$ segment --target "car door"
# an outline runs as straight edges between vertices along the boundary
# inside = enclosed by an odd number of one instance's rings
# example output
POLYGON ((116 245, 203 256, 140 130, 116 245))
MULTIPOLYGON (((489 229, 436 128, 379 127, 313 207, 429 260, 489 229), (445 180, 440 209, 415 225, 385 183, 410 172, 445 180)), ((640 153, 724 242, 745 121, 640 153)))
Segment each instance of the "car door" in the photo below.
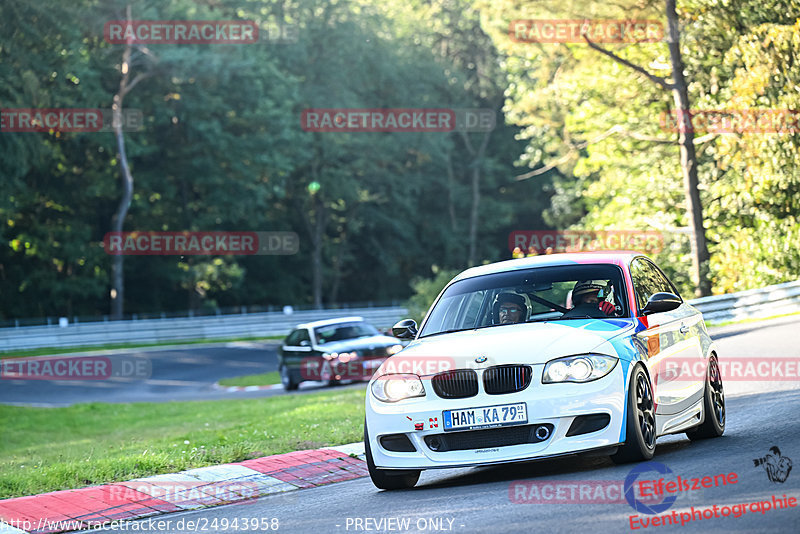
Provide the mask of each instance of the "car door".
MULTIPOLYGON (((701 315, 684 301, 678 308, 667 312, 655 313, 646 316, 646 328, 636 334, 647 349, 648 357, 647 364, 653 383, 657 414, 671 417, 661 418, 658 433, 670 432, 686 423, 680 414, 697 403, 702 397, 704 382, 693 373, 697 363, 702 365, 703 357, 700 341, 701 315)), ((657 266, 645 257, 637 257, 632 262, 630 268, 638 317, 643 317, 642 310, 651 296, 658 292, 669 292, 680 296, 674 286, 657 266)))
POLYGON ((283 364, 293 369, 299 369, 303 359, 311 355, 312 349, 309 333, 306 328, 301 328, 295 330, 287 336, 281 349, 283 364))

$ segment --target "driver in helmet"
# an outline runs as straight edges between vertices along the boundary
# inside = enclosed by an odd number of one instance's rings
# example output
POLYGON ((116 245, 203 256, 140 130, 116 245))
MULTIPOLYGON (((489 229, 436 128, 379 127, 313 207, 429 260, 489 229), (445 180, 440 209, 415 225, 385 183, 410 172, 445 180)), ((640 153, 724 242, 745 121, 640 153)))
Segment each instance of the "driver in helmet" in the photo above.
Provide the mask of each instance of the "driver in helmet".
POLYGON ((494 308, 498 324, 511 324, 523 322, 527 319, 528 308, 524 298, 520 295, 514 293, 504 292, 497 295, 493 308, 494 308))
POLYGON ((574 304, 573 310, 579 309, 589 311, 601 310, 607 317, 615 313, 615 305, 605 300, 600 300, 600 291, 607 288, 601 281, 593 280, 585 280, 577 282, 572 292, 572 300, 574 304))

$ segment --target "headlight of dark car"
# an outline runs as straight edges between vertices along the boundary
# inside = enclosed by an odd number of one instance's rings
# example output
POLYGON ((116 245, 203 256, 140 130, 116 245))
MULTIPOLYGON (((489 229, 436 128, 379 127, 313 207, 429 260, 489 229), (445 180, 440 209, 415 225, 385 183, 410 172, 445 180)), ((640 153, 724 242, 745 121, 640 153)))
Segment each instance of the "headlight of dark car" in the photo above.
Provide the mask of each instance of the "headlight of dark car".
POLYGON ((399 352, 404 349, 403 345, 399 344, 395 344, 388 347, 387 347, 386 351, 389 356, 391 356, 399 352))

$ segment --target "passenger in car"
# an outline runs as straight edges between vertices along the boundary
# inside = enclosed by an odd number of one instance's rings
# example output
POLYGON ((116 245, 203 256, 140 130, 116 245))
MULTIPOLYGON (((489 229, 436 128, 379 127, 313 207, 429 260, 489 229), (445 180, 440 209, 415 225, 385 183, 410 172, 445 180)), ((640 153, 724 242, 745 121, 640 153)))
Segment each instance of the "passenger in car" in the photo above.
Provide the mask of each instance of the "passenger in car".
POLYGON ((596 280, 586 280, 577 282, 572 292, 572 299, 575 305, 573 310, 580 308, 593 310, 599 309, 607 316, 611 315, 615 313, 615 307, 612 303, 605 300, 601 302, 599 297, 599 293, 605 286, 596 280))

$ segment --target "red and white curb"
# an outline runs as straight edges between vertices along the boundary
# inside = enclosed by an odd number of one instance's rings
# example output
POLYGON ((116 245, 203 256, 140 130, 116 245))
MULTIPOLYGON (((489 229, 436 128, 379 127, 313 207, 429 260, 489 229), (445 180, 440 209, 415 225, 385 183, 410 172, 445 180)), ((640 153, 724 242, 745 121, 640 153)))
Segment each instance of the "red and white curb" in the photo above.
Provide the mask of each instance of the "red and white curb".
POLYGON ((132 520, 155 515, 227 504, 245 504, 266 495, 323 485, 368 476, 362 442, 322 449, 299 451, 223 465, 193 469, 173 474, 165 474, 118 483, 9 499, 0 500, 0 534, 41 534, 96 528, 103 524, 132 520))

